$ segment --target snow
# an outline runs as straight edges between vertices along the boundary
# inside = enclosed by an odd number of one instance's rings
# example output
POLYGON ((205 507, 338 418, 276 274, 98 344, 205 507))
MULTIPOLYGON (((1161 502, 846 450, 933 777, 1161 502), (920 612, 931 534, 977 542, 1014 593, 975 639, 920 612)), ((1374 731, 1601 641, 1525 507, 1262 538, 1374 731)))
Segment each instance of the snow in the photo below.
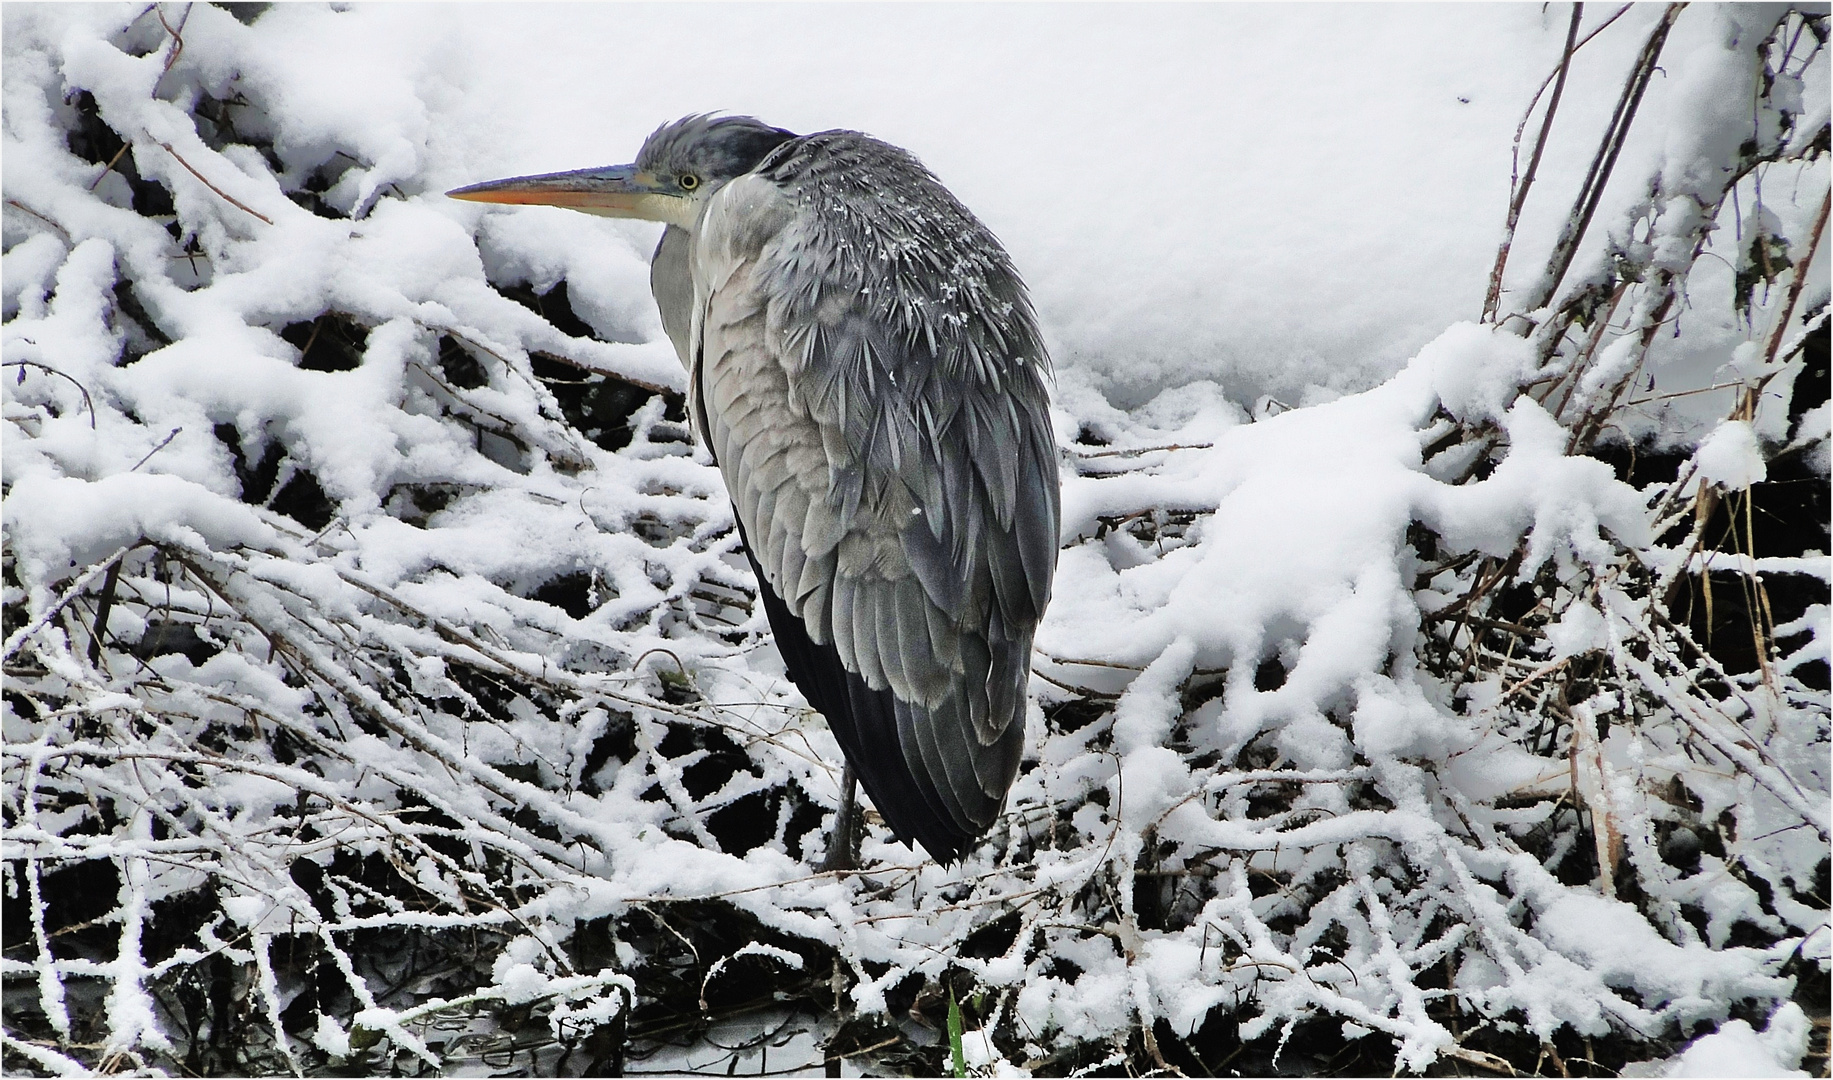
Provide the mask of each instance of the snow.
POLYGON ((730 955, 731 958, 754 955, 773 959, 782 963, 793 970, 802 970, 805 962, 800 955, 788 950, 758 942, 749 942, 730 955))
POLYGON ((343 1057, 349 1055, 351 1046, 349 1033, 326 1013, 319 1013, 317 1026, 312 1035, 312 1040, 318 1047, 334 1057, 343 1057))
POLYGON ((1671 1062, 1665 1075, 1669 1077, 1719 1077, 1723 1078, 1806 1077, 1808 1073, 1798 1068, 1807 1045, 1808 1020, 1799 1005, 1790 1002, 1776 1012, 1765 1031, 1757 1033, 1746 1020, 1730 1020, 1716 1031, 1696 1040, 1671 1062))
POLYGON ((1430 369, 1432 383, 1441 404, 1455 418, 1466 421, 1501 420, 1509 404, 1537 367, 1530 343, 1515 336, 1494 334, 1478 324, 1463 323, 1453 327, 1422 349, 1414 363, 1430 369))
POLYGON ((1767 474, 1761 445, 1755 432, 1747 421, 1726 419, 1702 441, 1696 454, 1700 477, 1727 490, 1739 490, 1764 480, 1767 474))
MULTIPOLYGON (((698 961, 703 982, 833 968, 859 1012, 883 1012, 904 980, 966 970, 1035 1044, 1109 1041, 1158 1016, 1182 1036, 1231 1015, 1250 1039, 1318 1015, 1423 1071, 1454 1045, 1438 973, 1485 1022, 1662 1040, 1717 1024, 1675 1060, 1676 1076, 1740 1067, 1797 1076, 1807 1028, 1791 980, 1825 974, 1825 914, 1808 887, 1826 841, 1825 702, 1796 673, 1827 653, 1825 604, 1774 628, 1792 650, 1765 679, 1704 672, 1648 613, 1685 567, 1828 579, 1826 559, 1676 552, 1657 545, 1665 487, 1637 489, 1579 446, 1576 418, 1622 398, 1613 431, 1688 446, 1695 476, 1730 491, 1764 481, 1779 414, 1724 420, 1726 396, 1640 396, 1793 374, 1758 350, 1784 289, 1769 289, 1741 324, 1728 298, 1738 220, 1704 218, 1739 150, 1767 8, 1687 9, 1574 273, 1689 271, 1682 321, 1644 336, 1645 290, 1632 290, 1585 368, 1509 323, 1476 323, 1508 196, 1510 135, 1564 38, 1564 11, 1526 7, 694 7, 276 5, 247 26, 212 6, 187 9, 182 56, 142 6, 8 6, 5 13, 5 501, 9 664, 31 662, 34 712, 7 697, 5 777, 24 809, 5 837, 46 862, 99 858, 123 869, 107 970, 65 957, 27 969, 52 1003, 72 976, 108 979, 103 1035, 112 1050, 171 1048, 140 939, 162 902, 215 882, 218 933, 254 955, 309 926, 327 979, 350 983, 353 1015, 320 1009, 282 1053, 352 1056, 352 1027, 427 1056, 413 1024, 444 1002, 374 998, 357 931, 488 930, 476 1000, 547 1009, 555 1038, 620 1016, 645 955, 619 938, 599 970, 570 971, 568 936, 687 900, 728 906, 821 959, 760 939, 698 961), (989 843, 946 870, 869 829, 866 878, 814 874, 807 862, 838 796, 837 744, 787 681, 752 596, 720 476, 655 399, 628 417, 629 445, 610 451, 569 423, 564 395, 591 370, 678 392, 686 382, 647 293, 654 228, 540 208, 488 209, 440 195, 461 182, 627 160, 657 121, 724 105, 800 130, 857 126, 912 148, 1005 240, 1030 283, 1058 367, 1052 421, 1063 459, 1063 530, 1055 597, 1039 633, 1023 772, 989 843), (132 145, 126 162, 171 193, 175 215, 136 212, 127 180, 72 152, 79 89, 132 145), (1574 880, 1558 843, 1590 843, 1601 818, 1617 832, 1640 903, 1574 880), (354 367, 328 371, 297 332, 332 311, 357 330, 354 367), (1478 632, 1483 588, 1535 596, 1505 653, 1478 632), (574 337, 501 291, 561 284, 592 337, 574 337), (1002 956, 959 956, 967 936, 1006 913, 1021 930, 1002 956), (369 855, 401 878, 400 895, 372 896, 336 862, 369 855), (104 563, 121 556, 107 638, 87 660, 104 563), (741 805, 767 838, 728 852, 714 816, 741 805), (1679 866, 1661 848, 1722 830, 1732 841, 1679 866), (196 632, 193 649, 142 648, 167 624, 196 632), (325 496, 321 513, 281 494, 308 477, 325 496), (724 756, 746 763, 707 791, 694 779, 724 756), (1173 897, 1149 924, 1140 900, 1162 879, 1173 897), (1737 1006, 1772 1010, 1764 1033, 1730 1016, 1737 1006), (665 59, 694 41, 690 78, 665 59), (537 353, 575 366, 555 381, 537 353), (1064 703, 1098 706, 1073 728, 1064 703)), ((1504 280, 1504 310, 1533 283, 1631 57, 1659 12, 1634 7, 1581 54, 1504 280)), ((1826 163, 1773 166, 1747 220, 1799 240, 1825 186, 1826 163)), ((1783 142, 1778 107, 1825 108, 1825 60, 1778 80, 1758 141, 1783 142)), ((249 1007, 278 1016, 294 975, 266 969, 249 1007)), ((1013 1076, 1030 1067, 969 1036, 975 1068, 1013 1076)), ((1824 461, 1825 405, 1794 436, 1824 461)))
POLYGON ((1573 606, 1558 621, 1547 628, 1547 636, 1555 658, 1566 658, 1580 655, 1608 644, 1607 623, 1602 614, 1589 606, 1573 606))
POLYGON ((25 476, 7 494, 8 539, 28 581, 54 580, 72 567, 91 565, 115 549, 143 538, 188 545, 232 546, 270 542, 275 533, 246 508, 224 500, 196 484, 172 475, 140 476, 124 472, 90 481, 75 477, 25 476))
MULTIPOLYGON (((787 18, 745 9, 602 11, 565 5, 520 5, 513 17, 487 7, 444 8, 436 24, 409 9, 284 7, 251 28, 201 19, 192 51, 213 83, 232 74, 211 50, 236 47, 240 77, 289 118, 278 148, 290 171, 305 171, 338 144, 374 165, 332 190, 334 203, 357 206, 390 181, 432 191, 485 177, 621 162, 659 120, 717 106, 750 112, 797 130, 855 126, 912 148, 989 221, 1030 275, 1057 351, 1137 400, 1194 377, 1225 378, 1238 397, 1301 395, 1307 384, 1358 389, 1394 370, 1446 323, 1475 314, 1502 220, 1510 137, 1526 96, 1556 61, 1565 16, 1535 9, 1153 10, 906 9, 787 18), (686 39, 695 42, 695 79, 639 78, 686 39), (1322 251, 1352 273, 1317 273, 1322 251), (782 79, 795 70, 822 70, 820 81, 782 79), (834 64, 844 55, 872 55, 871 65, 834 64)), ((1653 12, 1636 11, 1590 45, 1567 93, 1561 121, 1575 132, 1597 130, 1608 111, 1614 62, 1630 53, 1653 12)), ((545 226, 624 257, 597 256, 610 285, 633 280, 651 235, 639 227, 584 221, 545 226)), ((660 329, 625 289, 588 289, 600 332, 660 329)), ((1585 137, 1556 143, 1542 165, 1540 185, 1566 199, 1590 159, 1585 137)), ((1658 80, 1646 108, 1684 117, 1692 101, 1658 80)), ((1668 148, 1636 144, 1625 170, 1668 148)))

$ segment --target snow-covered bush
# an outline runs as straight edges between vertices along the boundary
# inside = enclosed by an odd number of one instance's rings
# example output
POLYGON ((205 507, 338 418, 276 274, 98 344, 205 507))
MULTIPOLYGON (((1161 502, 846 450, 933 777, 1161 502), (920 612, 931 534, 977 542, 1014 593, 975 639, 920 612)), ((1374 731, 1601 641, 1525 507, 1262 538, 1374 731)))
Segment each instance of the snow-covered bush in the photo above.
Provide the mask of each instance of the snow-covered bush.
MULTIPOLYGON (((333 17, 315 8, 176 5, 7 9, 5 28, 4 1063, 13 1070, 231 1073, 495 1068, 584 1074, 648 1062, 745 1071, 843 1058, 879 1071, 942 1070, 950 1001, 965 1012, 964 1060, 983 1072, 1308 1067, 1616 1068, 1717 1025, 1793 1066, 1827 1000, 1829 791, 1826 326, 1827 16, 1779 7, 1674 10, 1605 32, 1646 35, 1585 188, 1535 266, 1500 259, 1482 320, 1450 327, 1383 386, 1301 409, 1239 408, 1208 383, 1175 388, 1129 414, 1065 370, 1055 413, 1066 467, 1059 589, 1040 637, 1026 757, 1002 821, 961 866, 943 869, 870 829, 859 873, 814 872, 837 797, 838 746, 781 673, 716 470, 692 447, 680 410, 681 373, 650 309, 640 236, 613 251, 554 212, 485 212, 441 199, 452 154, 406 80, 348 98, 287 49, 292 20, 333 17), (1736 405, 1710 432, 1691 432, 1645 384, 1651 360, 1708 303, 1745 321, 1722 374, 1736 405), (1667 126, 1654 175, 1611 176, 1635 124, 1667 126), (1620 221, 1591 220, 1606 183, 1645 191, 1620 221), (1676 85, 1669 117, 1637 116, 1658 66, 1676 85), (1687 288, 1716 259, 1734 271, 1725 289, 1687 288), (1696 24, 1685 56, 1665 51, 1676 21, 1696 24)), ((1564 63, 1524 144, 1517 212, 1557 119, 1564 63)))

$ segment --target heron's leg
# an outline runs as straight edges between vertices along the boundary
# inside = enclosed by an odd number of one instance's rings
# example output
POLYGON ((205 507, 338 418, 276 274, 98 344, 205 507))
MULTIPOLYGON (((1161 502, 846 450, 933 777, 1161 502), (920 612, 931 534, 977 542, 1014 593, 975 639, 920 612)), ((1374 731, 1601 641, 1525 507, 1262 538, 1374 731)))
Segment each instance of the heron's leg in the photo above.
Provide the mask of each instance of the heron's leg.
POLYGON ((849 761, 844 770, 842 781, 842 797, 826 854, 820 865, 822 871, 857 869, 856 851, 859 814, 856 801, 857 777, 849 761))

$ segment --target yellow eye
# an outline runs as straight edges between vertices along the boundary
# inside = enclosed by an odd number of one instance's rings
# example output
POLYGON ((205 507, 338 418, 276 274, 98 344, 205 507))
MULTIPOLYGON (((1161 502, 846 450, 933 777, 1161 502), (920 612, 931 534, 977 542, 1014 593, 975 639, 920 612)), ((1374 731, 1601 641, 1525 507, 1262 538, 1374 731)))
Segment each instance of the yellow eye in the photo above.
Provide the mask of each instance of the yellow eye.
POLYGON ((678 184, 683 191, 691 191, 695 189, 699 186, 700 181, 698 177, 692 174, 683 174, 678 177, 678 184))

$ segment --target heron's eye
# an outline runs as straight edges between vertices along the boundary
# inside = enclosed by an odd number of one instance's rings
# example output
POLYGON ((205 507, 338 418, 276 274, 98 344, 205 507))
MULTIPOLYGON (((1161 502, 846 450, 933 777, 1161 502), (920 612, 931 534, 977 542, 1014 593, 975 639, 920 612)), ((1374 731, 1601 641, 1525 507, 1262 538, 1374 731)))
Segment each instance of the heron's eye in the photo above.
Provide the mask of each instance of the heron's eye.
POLYGON ((687 191, 691 191, 695 189, 699 186, 700 181, 698 177, 692 174, 683 174, 678 177, 678 183, 681 189, 687 191))

